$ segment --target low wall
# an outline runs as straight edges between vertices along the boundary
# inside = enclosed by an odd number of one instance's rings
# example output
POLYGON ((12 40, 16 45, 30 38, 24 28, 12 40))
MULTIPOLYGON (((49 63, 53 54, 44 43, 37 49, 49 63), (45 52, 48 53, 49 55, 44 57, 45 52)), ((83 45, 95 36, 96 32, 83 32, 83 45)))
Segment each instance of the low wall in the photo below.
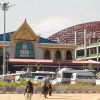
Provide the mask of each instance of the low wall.
MULTIPOLYGON (((65 92, 67 92, 72 91, 70 92, 78 91, 82 92, 83 91, 100 91, 100 86, 53 86, 52 89, 52 91, 65 92)), ((13 87, 9 86, 1 86, 0 89, 0 91, 9 92, 13 92, 11 91, 22 93, 25 91, 25 86, 19 86, 15 87, 11 86, 13 87)), ((39 86, 34 86, 34 92, 41 92, 42 90, 43 89, 39 86)))

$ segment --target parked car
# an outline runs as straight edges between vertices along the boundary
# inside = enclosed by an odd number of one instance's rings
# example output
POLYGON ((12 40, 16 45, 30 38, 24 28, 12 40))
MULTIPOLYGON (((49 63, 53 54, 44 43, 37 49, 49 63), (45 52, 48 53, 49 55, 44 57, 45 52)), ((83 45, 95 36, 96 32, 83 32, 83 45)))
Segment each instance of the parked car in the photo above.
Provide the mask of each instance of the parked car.
POLYGON ((34 81, 33 79, 34 83, 38 83, 43 82, 44 76, 35 76, 34 81))

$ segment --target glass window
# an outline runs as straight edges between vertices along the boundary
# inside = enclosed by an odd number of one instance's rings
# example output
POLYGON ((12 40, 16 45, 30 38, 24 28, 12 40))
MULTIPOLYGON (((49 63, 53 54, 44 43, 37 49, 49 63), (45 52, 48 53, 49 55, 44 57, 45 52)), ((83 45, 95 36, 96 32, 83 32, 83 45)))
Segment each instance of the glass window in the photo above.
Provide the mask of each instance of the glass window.
POLYGON ((25 58, 34 58, 34 48, 32 43, 30 42, 21 42, 21 41, 17 43, 16 46, 16 56, 15 54, 16 58, 20 57, 25 58))
POLYGON ((91 76, 87 76, 81 75, 77 75, 77 78, 80 79, 93 79, 93 77, 91 76))
POLYGON ((72 73, 63 73, 63 78, 71 78, 72 77, 72 73))
POLYGON ((51 58, 50 55, 50 51, 49 50, 45 50, 44 55, 44 59, 50 59, 51 58))
POLYGON ((61 59, 61 54, 60 50, 57 50, 55 56, 56 59, 61 59))
POLYGON ((72 55, 70 50, 69 49, 66 53, 66 60, 72 60, 72 55))

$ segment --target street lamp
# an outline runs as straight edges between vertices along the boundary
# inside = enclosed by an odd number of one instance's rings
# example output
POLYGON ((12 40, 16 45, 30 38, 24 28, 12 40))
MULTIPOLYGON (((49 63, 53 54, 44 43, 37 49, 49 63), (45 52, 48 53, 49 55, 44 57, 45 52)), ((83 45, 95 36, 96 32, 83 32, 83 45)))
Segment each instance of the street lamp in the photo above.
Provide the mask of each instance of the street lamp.
POLYGON ((7 3, 5 3, 1 4, 0 2, 0 7, 4 12, 4 31, 3 44, 3 67, 2 65, 3 69, 3 75, 4 75, 6 71, 5 72, 6 62, 6 58, 5 60, 6 56, 6 53, 5 50, 6 52, 5 48, 6 50, 5 45, 6 38, 5 40, 6 27, 6 11, 7 11, 9 7, 14 6, 12 5, 9 6, 9 2, 7 3))

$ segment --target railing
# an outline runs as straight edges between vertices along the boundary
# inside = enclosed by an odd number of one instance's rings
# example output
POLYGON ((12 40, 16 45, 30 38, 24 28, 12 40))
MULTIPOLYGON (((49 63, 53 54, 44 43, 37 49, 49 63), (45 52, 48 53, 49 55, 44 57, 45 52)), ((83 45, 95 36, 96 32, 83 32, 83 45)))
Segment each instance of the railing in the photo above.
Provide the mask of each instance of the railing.
POLYGON ((90 56, 97 56, 97 54, 90 54, 90 56))
POLYGON ((100 53, 97 54, 100 55, 100 53))
POLYGON ((85 48, 83 47, 85 46, 81 45, 76 47, 78 48, 76 49, 81 48, 85 48))
POLYGON ((90 44, 90 46, 93 46, 99 44, 97 43, 94 43, 90 44))
POLYGON ((77 56, 77 59, 84 58, 84 56, 77 56))
MULTIPOLYGON (((99 45, 100 43, 100 42, 95 42, 97 43, 91 43, 90 46, 92 46, 99 45)), ((77 50, 79 48, 84 48, 84 45, 81 45, 77 46, 77 50)))

